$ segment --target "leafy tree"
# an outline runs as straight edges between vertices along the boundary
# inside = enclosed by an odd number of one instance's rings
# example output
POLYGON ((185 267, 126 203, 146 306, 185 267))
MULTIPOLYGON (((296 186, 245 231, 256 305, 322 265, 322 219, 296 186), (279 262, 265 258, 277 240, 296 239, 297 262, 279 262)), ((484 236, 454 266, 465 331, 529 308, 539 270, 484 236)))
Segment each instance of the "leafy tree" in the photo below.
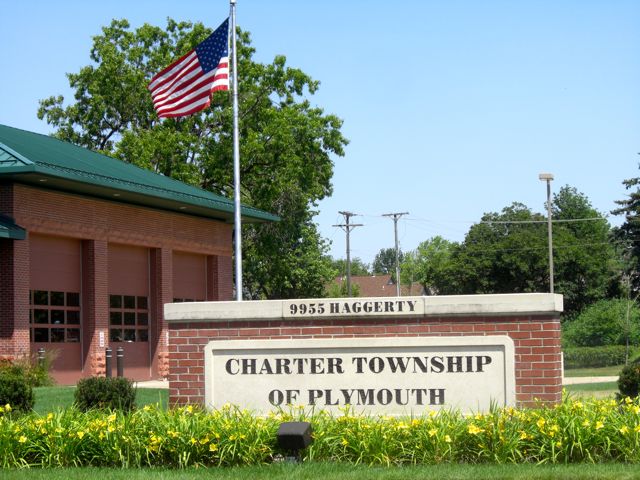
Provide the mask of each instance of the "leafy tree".
POLYGON ((563 294, 566 312, 579 312, 592 303, 601 299, 617 297, 622 294, 620 281, 621 261, 612 242, 611 227, 602 214, 593 208, 587 197, 572 187, 564 186, 554 197, 552 205, 553 231, 555 285, 558 292, 563 294))
MULTIPOLYGON (((391 274, 395 282, 396 264, 396 252, 395 248, 383 248, 376 255, 372 264, 372 273, 375 275, 382 275, 391 274)), ((400 264, 402 264, 404 255, 400 249, 398 252, 398 259, 400 264)))
MULTIPOLYGON (((331 282, 326 290, 326 297, 331 298, 344 298, 348 296, 346 279, 339 281, 335 281, 331 282)), ((360 297, 360 285, 356 283, 351 283, 351 297, 360 297)))
MULTIPOLYGON (((310 297, 319 295, 333 272, 324 257, 328 248, 312 220, 319 201, 332 192, 333 156, 342 156, 347 142, 340 130, 343 121, 310 104, 308 97, 316 92, 319 83, 299 69, 288 67, 284 56, 276 56, 270 65, 254 62, 249 33, 238 30, 239 96, 241 151, 241 202, 280 215, 282 221, 273 225, 243 225, 244 288, 252 298, 310 297)), ((41 100, 38 116, 55 127, 57 137, 229 197, 233 197, 233 170, 232 107, 229 92, 215 92, 211 107, 193 116, 160 121, 154 111, 146 85, 152 76, 205 38, 211 32, 200 23, 177 22, 168 18, 166 29, 147 24, 133 31, 126 20, 115 20, 94 39, 90 54, 91 64, 68 76, 75 100, 66 106, 62 95, 41 100)))
MULTIPOLYGON (((490 293, 524 293, 549 291, 549 266, 546 216, 532 211, 522 203, 515 203, 498 213, 486 213, 479 223, 471 227, 462 244, 453 250, 450 267, 449 288, 459 294, 490 293)), ((554 277, 555 291, 564 295, 565 314, 570 316, 580 311, 586 306, 598 300, 619 295, 619 258, 610 240, 610 226, 604 217, 592 207, 588 199, 574 188, 565 185, 554 197, 552 205, 553 229, 554 277)))
POLYGON ((483 215, 481 222, 471 227, 462 245, 455 253, 455 277, 460 293, 520 293, 544 291, 548 275, 546 241, 546 228, 541 222, 545 219, 539 214, 535 214, 523 204, 515 203, 503 209, 501 213, 491 213, 483 215))
POLYGON ((452 289, 453 282, 451 278, 452 256, 457 244, 447 240, 439 236, 436 236, 421 243, 416 250, 406 255, 401 270, 401 277, 404 284, 410 284, 417 282, 421 284, 426 292, 431 295, 455 293, 452 289))
POLYGON ((626 299, 609 299, 596 302, 588 307, 574 319, 567 321, 563 324, 563 341, 568 346, 590 346, 623 345, 630 343, 637 345, 640 340, 640 310, 635 304, 631 305, 626 299))
MULTIPOLYGON (((365 276, 372 275, 368 264, 364 263, 360 258, 356 257, 351 259, 350 272, 352 276, 365 276)), ((333 259, 331 262, 331 266, 337 273, 336 275, 342 276, 346 275, 347 271, 346 259, 333 259)))

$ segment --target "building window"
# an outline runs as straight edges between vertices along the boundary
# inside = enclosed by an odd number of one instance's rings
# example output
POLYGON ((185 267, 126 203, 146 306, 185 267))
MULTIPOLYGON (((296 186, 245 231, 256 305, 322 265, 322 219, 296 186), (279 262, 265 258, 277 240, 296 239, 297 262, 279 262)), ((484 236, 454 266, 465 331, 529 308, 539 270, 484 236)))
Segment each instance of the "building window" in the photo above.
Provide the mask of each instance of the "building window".
POLYGON ((173 303, 193 302, 203 302, 206 300, 202 299, 198 299, 180 298, 173 298, 173 303))
POLYGON ((109 304, 110 342, 148 342, 148 328, 149 322, 148 297, 125 295, 109 295, 109 304))
POLYGON ((31 290, 30 295, 30 336, 32 342, 55 343, 80 343, 80 295, 76 292, 68 292, 37 290, 31 290))

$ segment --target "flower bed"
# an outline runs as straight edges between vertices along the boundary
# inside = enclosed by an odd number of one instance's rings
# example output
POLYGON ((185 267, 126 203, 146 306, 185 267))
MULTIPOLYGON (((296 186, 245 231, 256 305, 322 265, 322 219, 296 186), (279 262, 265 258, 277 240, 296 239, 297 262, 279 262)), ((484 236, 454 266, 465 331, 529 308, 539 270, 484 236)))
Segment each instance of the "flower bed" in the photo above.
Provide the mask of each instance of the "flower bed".
POLYGON ((32 414, 19 416, 10 411, 10 406, 0 407, 0 466, 7 468, 34 466, 47 467, 88 466, 143 467, 167 467, 253 465, 272 462, 281 452, 276 443, 276 433, 282 421, 310 421, 313 427, 314 443, 303 453, 309 460, 360 463, 375 465, 458 463, 538 463, 615 462, 636 463, 640 462, 640 404, 637 400, 574 400, 567 398, 558 406, 538 409, 497 408, 487 414, 463 415, 457 412, 429 412, 419 417, 407 418, 358 415, 347 408, 339 418, 323 412, 308 412, 295 407, 262 418, 231 406, 209 412, 190 406, 167 410, 149 406, 129 414, 94 411, 82 413, 72 408, 45 415, 32 414))

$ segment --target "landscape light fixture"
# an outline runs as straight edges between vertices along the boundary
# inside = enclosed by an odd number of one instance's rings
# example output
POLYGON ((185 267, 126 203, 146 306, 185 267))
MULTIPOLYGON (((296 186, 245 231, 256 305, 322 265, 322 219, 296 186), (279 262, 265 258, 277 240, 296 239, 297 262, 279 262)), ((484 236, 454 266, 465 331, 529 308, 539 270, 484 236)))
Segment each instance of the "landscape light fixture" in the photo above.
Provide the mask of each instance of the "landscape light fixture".
POLYGON ((308 422, 285 422, 280 425, 276 436, 279 447, 287 452, 286 461, 298 463, 301 459, 300 451, 307 447, 313 442, 311 424, 308 422))
POLYGON ((551 205, 551 181, 555 179, 552 173, 539 173, 539 180, 546 181, 547 187, 547 200, 546 204, 547 208, 548 238, 549 273, 550 293, 554 293, 554 273, 553 258, 552 235, 551 205))

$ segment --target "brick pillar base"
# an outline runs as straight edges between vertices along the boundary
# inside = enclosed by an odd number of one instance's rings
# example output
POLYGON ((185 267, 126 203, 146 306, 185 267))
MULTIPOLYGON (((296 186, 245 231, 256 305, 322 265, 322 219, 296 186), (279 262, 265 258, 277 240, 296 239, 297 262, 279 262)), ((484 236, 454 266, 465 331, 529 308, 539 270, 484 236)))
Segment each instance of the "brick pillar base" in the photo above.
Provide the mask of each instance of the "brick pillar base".
POLYGON ((84 376, 106 376, 105 349, 108 345, 108 328, 109 324, 108 309, 108 245, 106 241, 96 240, 87 240, 82 242, 82 267, 83 285, 82 300, 84 308, 82 321, 84 342, 83 363, 84 376), (102 346, 100 340, 102 334, 102 346))

